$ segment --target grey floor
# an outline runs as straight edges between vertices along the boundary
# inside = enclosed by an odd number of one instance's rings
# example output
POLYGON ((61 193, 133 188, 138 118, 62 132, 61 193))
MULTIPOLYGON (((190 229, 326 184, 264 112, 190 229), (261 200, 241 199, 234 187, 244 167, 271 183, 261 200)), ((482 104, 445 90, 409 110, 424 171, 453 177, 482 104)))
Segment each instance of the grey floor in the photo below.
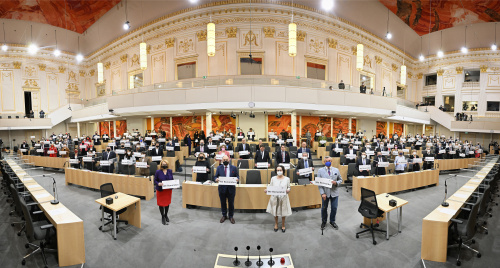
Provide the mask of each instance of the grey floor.
MULTIPOLYGON (((268 247, 273 247, 276 254, 290 253, 296 267, 423 267, 420 257, 422 219, 441 203, 444 193, 444 182, 446 175, 440 175, 440 185, 409 192, 400 193, 396 195, 410 202, 403 209, 403 232, 396 235, 397 221, 394 213, 390 224, 392 237, 387 242, 383 234, 376 234, 377 246, 372 245, 370 235, 364 235, 356 240, 355 235, 362 219, 357 210, 360 201, 355 201, 349 193, 341 191, 337 216, 339 231, 329 227, 321 235, 320 224, 320 209, 302 209, 286 219, 287 233, 273 232, 273 217, 266 213, 248 213, 237 211, 235 215, 236 224, 219 223, 220 211, 216 209, 182 209, 182 190, 174 190, 172 203, 169 215, 171 222, 166 226, 162 225, 155 197, 149 201, 142 200, 142 229, 127 225, 118 235, 118 240, 114 241, 109 232, 98 231, 100 214, 98 205, 93 201, 101 196, 99 192, 73 185, 65 186, 63 172, 57 172, 54 176, 57 182, 60 201, 84 221, 86 257, 86 267, 213 267, 218 253, 233 254, 233 247, 238 246, 241 250, 249 244, 252 249, 250 254, 257 255, 256 246, 260 245, 267 252, 268 247)), ((21 258, 28 252, 24 245, 26 241, 25 237, 16 235, 17 228, 9 224, 15 219, 8 215, 11 208, 5 201, 5 195, 0 192, 0 267, 22 267, 21 258)), ((494 217, 488 219, 489 234, 478 233, 474 248, 481 250, 482 258, 477 258, 470 252, 465 252, 462 267, 498 267, 500 248, 500 207, 493 207, 494 217)), ((450 250, 447 263, 424 262, 427 267, 455 267, 456 250, 450 250)), ((454 193, 467 179, 458 177, 448 181, 449 192, 454 193)), ((28 259, 26 267, 43 267, 42 257, 38 254, 28 259)), ((47 189, 51 189, 51 179, 39 177, 35 179, 47 189)), ((57 267, 56 254, 48 254, 49 267, 57 267)), ((30 175, 54 173, 52 170, 31 170, 30 175)), ((185 179, 179 175, 175 176, 180 179, 185 179)))

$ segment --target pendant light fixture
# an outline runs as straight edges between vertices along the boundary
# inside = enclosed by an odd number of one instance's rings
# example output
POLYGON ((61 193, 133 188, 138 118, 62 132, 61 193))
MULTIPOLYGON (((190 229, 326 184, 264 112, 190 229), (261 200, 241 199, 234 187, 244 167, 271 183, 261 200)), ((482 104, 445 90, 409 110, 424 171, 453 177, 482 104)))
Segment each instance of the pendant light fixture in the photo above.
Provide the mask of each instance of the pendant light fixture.
POLYGON ((79 35, 78 37, 78 49, 79 53, 76 55, 76 59, 78 63, 82 61, 83 60, 83 56, 80 52, 79 41, 79 35))
MULTIPOLYGON (((103 63, 101 61, 99 57, 99 62, 97 64, 97 72, 98 84, 100 84, 104 83, 103 63)), ((100 24, 97 25, 98 29, 98 38, 100 42, 100 24)))
POLYGON ((402 85, 406 85, 406 80, 407 72, 405 64, 405 37, 404 39, 404 46, 403 61, 403 65, 401 67, 400 81, 402 85))
POLYGON ((292 0, 292 13, 291 22, 289 25, 289 56, 294 57, 297 55, 297 25, 293 22, 293 18, 294 4, 292 0))
POLYGON ((444 54, 442 50, 442 33, 443 33, 441 30, 441 44, 440 49, 437 53, 437 56, 440 58, 444 56, 444 54))
POLYGON ((55 57, 59 57, 61 53, 62 52, 58 49, 57 36, 57 32, 55 29, 55 51, 54 49, 53 53, 55 57))
POLYGON ((2 51, 6 52, 8 49, 8 47, 6 43, 6 40, 5 35, 6 37, 5 28, 4 22, 2 23, 3 25, 3 45, 1 47, 2 51))
MULTIPOLYGON (((147 69, 147 45, 144 41, 144 35, 145 33, 143 29, 142 37, 142 41, 140 44, 140 66, 141 70, 143 70, 147 69)), ((141 1, 141 15, 143 19, 143 1, 141 1)))
POLYGON ((420 61, 424 61, 425 58, 422 52, 422 35, 421 37, 421 52, 419 58, 420 61))
POLYGON ((461 49, 461 52, 465 54, 468 52, 467 43, 466 35, 467 31, 467 26, 465 26, 465 40, 464 45, 461 49))
POLYGON ((387 27, 386 38, 390 40, 392 37, 392 35, 389 31, 389 21, 390 11, 388 8, 388 14, 387 23, 387 27))
POLYGON ((212 21, 211 16, 210 17, 210 21, 207 25, 207 55, 210 57, 215 56, 215 25, 212 21))
POLYGON ((130 22, 128 20, 128 12, 127 7, 128 7, 127 3, 128 1, 126 0, 125 3, 125 23, 123 25, 123 29, 125 30, 129 30, 130 28, 130 22))
MULTIPOLYGON (((494 36, 495 34, 495 40, 493 44, 492 43, 491 48, 493 51, 497 50, 496 34, 496 22, 494 26, 495 31, 494 36)), ((4 38, 5 40, 5 37, 4 38)))
POLYGON ((36 53, 38 50, 39 49, 37 45, 33 43, 32 32, 32 24, 31 26, 31 38, 30 43, 28 47, 28 53, 32 55, 36 54, 36 53))

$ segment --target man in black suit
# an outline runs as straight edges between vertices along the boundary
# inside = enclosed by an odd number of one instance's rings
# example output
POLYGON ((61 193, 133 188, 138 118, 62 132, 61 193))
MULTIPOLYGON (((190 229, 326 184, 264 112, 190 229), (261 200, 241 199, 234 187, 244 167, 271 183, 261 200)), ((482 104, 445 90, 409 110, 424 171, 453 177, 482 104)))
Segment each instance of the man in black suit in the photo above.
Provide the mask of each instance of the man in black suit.
POLYGON ((74 152, 70 153, 70 158, 73 159, 78 159, 79 161, 79 163, 77 164, 71 164, 72 169, 73 168, 80 169, 81 161, 80 156, 78 152, 78 148, 77 150, 75 147, 74 152))
MULTIPOLYGON (((161 156, 163 159, 163 150, 159 145, 159 143, 155 143, 154 147, 151 151, 151 156, 161 156)), ((152 161, 158 164, 161 162, 159 161, 152 161)))
POLYGON ((378 151, 376 157, 374 157, 374 164, 376 167, 376 174, 379 175, 386 175, 386 168, 384 167, 378 167, 378 163, 381 162, 387 162, 387 160, 385 156, 384 157, 380 151, 378 151))
MULTIPOLYGON (((233 217, 234 213, 234 202, 236 191, 236 187, 227 185, 219 185, 218 188, 221 205, 222 218, 220 219, 220 223, 222 223, 229 217, 230 222, 234 225, 235 221, 233 217), (229 206, 229 212, 227 207, 227 206, 229 206)), ((219 182, 219 177, 236 177, 239 181, 238 169, 234 166, 229 164, 229 158, 227 155, 223 155, 222 164, 217 167, 215 175, 213 179, 215 182, 219 182)))
POLYGON ((285 145, 281 145, 281 149, 280 151, 276 153, 276 162, 278 165, 282 163, 286 163, 289 164, 290 162, 290 156, 286 149, 285 145))
POLYGON ((200 140, 199 144, 200 144, 197 148, 196 146, 195 153, 207 153, 208 155, 209 151, 208 147, 204 144, 204 140, 200 140))
POLYGON ((30 147, 26 142, 27 141, 23 141, 23 143, 21 145, 20 149, 26 149, 26 152, 24 152, 21 154, 26 155, 27 155, 30 147))
MULTIPOLYGON (((312 168, 313 172, 314 171, 314 167, 313 164, 312 159, 309 159, 306 154, 302 154, 304 155, 299 155, 299 159, 301 159, 298 161, 297 170, 296 174, 298 175, 300 174, 299 170, 301 169, 308 168, 312 168)), ((311 182, 312 176, 312 174, 307 174, 305 175, 299 176, 300 179, 309 179, 311 182)))
POLYGON ((139 146, 141 145, 137 144, 134 152, 138 152, 142 153, 144 150, 145 149, 139 146))
POLYGON ((369 171, 367 170, 362 170, 364 171, 359 170, 360 166, 363 165, 370 165, 370 160, 366 158, 366 152, 362 152, 361 154, 361 158, 357 159, 356 164, 356 170, 358 170, 360 176, 369 176, 369 171))
POLYGON ((297 150, 297 154, 300 155, 305 152, 306 153, 308 153, 308 158, 311 159, 312 159, 311 153, 309 148, 307 148, 307 146, 306 142, 302 142, 301 147, 297 150))
POLYGON ((412 171, 419 171, 420 169, 420 164, 418 163, 413 163, 414 159, 419 158, 418 154, 417 156, 417 151, 413 151, 409 158, 410 161, 408 162, 411 162, 412 167, 412 171))
POLYGON ((363 81, 360 87, 360 93, 365 94, 366 94, 366 85, 365 87, 364 83, 363 81))
POLYGON ((209 137, 207 142, 207 146, 209 154, 211 154, 211 155, 215 153, 217 151, 217 147, 214 149, 210 149, 209 146, 217 146, 217 145, 214 141, 213 143, 212 137, 209 137))
MULTIPOLYGON (((257 163, 263 162, 267 163, 267 168, 271 167, 270 166, 270 159, 269 154, 266 150, 265 152, 265 146, 263 145, 261 145, 259 149, 261 149, 260 150, 256 152, 254 162, 255 160, 255 167, 257 167, 257 163)), ((261 168, 264 169, 266 168, 261 168)))
MULTIPOLYGON (((350 142, 349 147, 348 147, 344 149, 344 156, 347 156, 348 154, 352 154, 356 155, 357 154, 357 150, 353 148, 352 142, 351 144, 350 142)), ((346 160, 347 164, 351 163, 355 163, 355 159, 356 158, 350 159, 346 157, 346 160)))
POLYGON ((247 143, 246 145, 246 140, 244 137, 242 140, 242 143, 237 146, 238 152, 243 151, 247 151, 250 153, 247 155, 239 155, 240 159, 249 159, 251 158, 250 147, 247 143))
POLYGON ((440 143, 436 146, 435 151, 436 159, 444 159, 445 153, 440 153, 441 150, 445 150, 444 145, 443 147, 441 143, 440 143))
POLYGON ((114 171, 114 163, 116 160, 116 154, 113 150, 112 152, 111 149, 108 145, 105 152, 103 152, 102 156, 102 160, 106 160, 110 161, 110 165, 108 166, 102 166, 101 168, 102 172, 113 173, 114 171))
POLYGON ((335 143, 332 145, 331 150, 330 156, 333 157, 340 157, 340 152, 336 152, 335 148, 336 149, 342 149, 342 145, 338 143, 338 140, 335 140, 335 143))
POLYGON ((434 163, 433 161, 425 161, 425 158, 428 157, 434 157, 434 155, 430 149, 429 147, 424 151, 423 152, 423 159, 424 157, 423 170, 433 169, 434 163))
POLYGON ((381 132, 380 132, 377 137, 380 141, 381 140, 385 139, 385 135, 381 132))

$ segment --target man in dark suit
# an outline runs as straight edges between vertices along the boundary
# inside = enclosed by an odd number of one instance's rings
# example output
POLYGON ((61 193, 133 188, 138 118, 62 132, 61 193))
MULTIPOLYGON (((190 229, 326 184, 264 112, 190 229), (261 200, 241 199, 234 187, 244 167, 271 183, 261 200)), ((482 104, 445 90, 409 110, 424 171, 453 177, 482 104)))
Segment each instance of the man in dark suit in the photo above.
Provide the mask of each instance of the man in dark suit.
POLYGON ((380 132, 377 137, 377 138, 381 140, 385 139, 385 135, 381 132, 380 132))
POLYGON ((207 142, 207 146, 209 154, 213 154, 217 151, 217 147, 214 148, 216 149, 210 149, 209 146, 217 146, 217 143, 213 142, 212 137, 209 137, 207 142))
POLYGON ((280 151, 276 153, 276 162, 278 165, 282 163, 290 163, 290 156, 286 149, 285 145, 281 145, 281 149, 280 151))
POLYGON ((98 135, 97 131, 96 131, 92 138, 94 142, 94 145, 101 145, 100 138, 101 138, 100 135, 98 135))
POLYGON ((288 133, 283 129, 280 134, 281 134, 283 140, 286 140, 288 137, 288 133))
POLYGON ((412 167, 412 171, 419 171, 420 169, 420 164, 418 163, 413 163, 414 159, 419 158, 418 154, 417 156, 417 151, 414 150, 412 153, 412 155, 410 155, 409 159, 411 163, 412 167))
MULTIPOLYGON (((297 171, 296 174, 298 175, 300 174, 299 170, 301 169, 308 168, 312 168, 313 172, 314 171, 314 167, 313 164, 312 159, 309 159, 305 154, 301 155, 299 153, 299 159, 297 167, 297 171)), ((309 179, 311 182, 312 176, 311 174, 308 174, 304 175, 298 177, 301 179, 309 179)))
POLYGON ((363 165, 370 165, 370 160, 366 158, 366 152, 362 152, 361 154, 361 158, 357 159, 356 164, 356 170, 358 170, 360 176, 369 176, 369 171, 367 170, 362 170, 364 171, 359 170, 360 166, 363 165))
POLYGON ((434 155, 430 149, 431 148, 427 148, 427 149, 423 151, 423 159, 424 157, 423 170, 433 169, 434 163, 433 161, 425 161, 425 158, 428 157, 434 157, 434 155))
MULTIPOLYGON (((257 163, 264 162, 268 163, 267 164, 267 168, 271 167, 270 166, 270 159, 269 154, 266 150, 265 152, 265 146, 263 145, 261 145, 259 149, 260 150, 256 152, 254 162, 255 160, 255 167, 257 167, 257 163)), ((266 168, 261 168, 264 169, 266 168)))
MULTIPOLYGON (((352 154, 356 155, 357 154, 357 150, 353 148, 352 142, 351 144, 350 142, 349 147, 348 147, 344 149, 344 156, 349 155, 347 154, 352 154)), ((351 163, 355 163, 355 158, 351 159, 350 159, 346 157, 347 164, 351 163)))
POLYGON ((445 157, 445 153, 440 153, 441 150, 445 150, 444 145, 443 147, 441 143, 440 143, 436 146, 435 151, 436 159, 444 159, 445 157))
POLYGON ((379 175, 386 175, 386 168, 384 167, 378 167, 378 163, 381 162, 387 162, 387 160, 385 156, 384 157, 380 151, 378 151, 376 157, 374 157, 374 164, 376 167, 376 174, 379 175))
POLYGON ((311 159, 312 159, 311 152, 310 154, 310 150, 311 149, 307 148, 307 146, 306 142, 302 142, 301 147, 297 150, 297 154, 300 155, 305 152, 308 153, 308 158, 311 159))
POLYGON ((338 140, 335 140, 335 143, 332 145, 331 150, 330 156, 333 157, 340 157, 340 152, 336 152, 335 148, 336 149, 342 149, 342 145, 338 143, 338 140))
POLYGON ((23 143, 21 145, 20 149, 26 149, 26 152, 24 152, 21 154, 26 155, 27 155, 30 147, 26 142, 27 141, 23 141, 23 143))
POLYGON ((366 94, 366 85, 365 87, 364 83, 363 81, 360 87, 360 93, 365 94, 366 94))
MULTIPOLYGON (((218 188, 221 205, 222 218, 220 219, 220 223, 223 223, 229 217, 230 222, 234 225, 235 221, 233 217, 234 213, 234 200, 236 192, 236 187, 227 185, 219 185, 218 188), (229 215, 228 212, 227 205, 229 208, 229 215)), ((239 177, 237 169, 235 166, 229 164, 229 158, 227 155, 223 155, 222 164, 217 167, 216 172, 214 178, 213 178, 215 182, 218 182, 220 177, 236 177, 239 182, 239 177)))
MULTIPOLYGON (((242 151, 246 151, 250 152, 250 147, 247 143, 246 145, 246 140, 244 137, 242 140, 242 143, 237 146, 238 152, 242 151)), ((251 157, 251 153, 247 154, 249 155, 240 155, 240 159, 250 159, 251 157)))
POLYGON ((209 151, 208 147, 204 144, 204 140, 200 140, 199 144, 200 144, 197 148, 196 146, 195 153, 208 153, 209 151))
POLYGON ((113 150, 112 152, 111 149, 108 145, 105 152, 103 152, 102 156, 102 160, 106 160, 110 161, 110 165, 108 166, 102 166, 101 168, 102 172, 113 173, 114 171, 114 163, 116 160, 116 154, 113 150))
POLYGON ((78 152, 78 148, 77 150, 75 147, 74 152, 70 153, 70 158, 73 159, 78 159, 79 161, 79 163, 77 164, 71 164, 72 169, 73 168, 80 169, 80 167, 81 161, 80 156, 78 152))

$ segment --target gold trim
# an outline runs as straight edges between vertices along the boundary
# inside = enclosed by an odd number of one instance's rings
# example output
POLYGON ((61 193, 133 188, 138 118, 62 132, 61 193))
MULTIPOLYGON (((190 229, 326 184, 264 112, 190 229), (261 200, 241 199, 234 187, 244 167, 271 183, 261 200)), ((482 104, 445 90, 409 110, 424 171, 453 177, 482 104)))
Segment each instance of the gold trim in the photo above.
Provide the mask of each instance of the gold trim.
POLYGON ((175 42, 175 38, 173 37, 169 38, 168 37, 165 41, 166 48, 169 48, 174 46, 175 42))
POLYGON ((45 71, 46 69, 46 64, 38 64, 39 70, 41 71, 45 71))
POLYGON ((263 26, 263 31, 266 38, 274 38, 275 32, 275 27, 269 26, 265 26, 264 28, 263 26))
POLYGON ((14 69, 20 69, 22 64, 21 62, 14 61, 13 63, 14 69))
POLYGON ((480 68, 480 72, 487 72, 488 66, 486 65, 481 65, 480 68))
POLYGON ((463 67, 456 67, 456 73, 458 74, 462 74, 463 72, 463 67))
POLYGON ((83 70, 79 70, 79 73, 81 77, 84 77, 85 75, 85 71, 83 70))
POLYGON ((202 31, 198 31, 196 34, 199 42, 202 41, 207 41, 207 31, 205 30, 200 30, 202 31))
POLYGON ((225 30, 226 34, 228 38, 236 38, 237 32, 237 27, 227 27, 225 30))
POLYGON ((109 70, 111 66, 111 62, 107 61, 109 62, 104 63, 104 67, 108 70, 109 70))
POLYGON ((381 64, 383 62, 383 58, 379 56, 375 56, 375 60, 376 64, 381 64))
POLYGON ((128 54, 125 54, 120 57, 122 63, 123 63, 127 62, 128 56, 128 54))
POLYGON ((423 77, 423 73, 418 73, 417 75, 417 79, 422 79, 423 77))
POLYGON ((327 41, 330 48, 336 49, 338 44, 337 40, 336 40, 332 38, 327 38, 327 41))
POLYGON ((160 52, 151 56, 151 84, 154 85, 155 83, 159 83, 166 82, 167 78, 166 57, 166 53, 164 52, 160 52), (160 61, 161 60, 156 60, 158 55, 161 55, 162 57, 161 61, 163 62, 163 81, 161 82, 155 82, 154 77, 155 63, 160 61))
POLYGON ((297 41, 304 41, 306 36, 306 32, 304 31, 298 30, 297 33, 297 41))
POLYGON ((392 71, 396 71, 398 68, 398 66, 397 65, 393 63, 391 66, 392 67, 392 71))
POLYGON ((66 70, 67 69, 63 66, 59 66, 59 73, 64 73, 66 70))
POLYGON ((444 70, 442 69, 440 69, 436 71, 437 75, 438 76, 442 76, 444 72, 444 70))

